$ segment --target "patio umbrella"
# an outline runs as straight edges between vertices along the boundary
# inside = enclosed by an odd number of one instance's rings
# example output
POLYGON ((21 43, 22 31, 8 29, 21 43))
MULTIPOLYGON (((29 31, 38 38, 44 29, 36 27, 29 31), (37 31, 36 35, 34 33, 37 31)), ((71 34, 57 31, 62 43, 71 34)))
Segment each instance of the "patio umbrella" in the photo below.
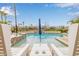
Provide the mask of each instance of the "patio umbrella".
POLYGON ((41 21, 39 17, 39 38, 41 43, 41 33, 42 35, 41 26, 41 21))

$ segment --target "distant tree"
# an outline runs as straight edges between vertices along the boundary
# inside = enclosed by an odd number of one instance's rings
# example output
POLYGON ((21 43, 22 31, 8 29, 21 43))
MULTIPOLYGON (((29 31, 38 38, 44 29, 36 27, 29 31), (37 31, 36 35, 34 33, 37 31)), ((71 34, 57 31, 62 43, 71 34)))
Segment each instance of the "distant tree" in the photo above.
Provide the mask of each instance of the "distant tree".
POLYGON ((0 20, 0 24, 11 24, 11 21, 4 21, 0 20))
POLYGON ((79 23, 79 17, 75 18, 68 22, 72 23, 70 24, 79 23))

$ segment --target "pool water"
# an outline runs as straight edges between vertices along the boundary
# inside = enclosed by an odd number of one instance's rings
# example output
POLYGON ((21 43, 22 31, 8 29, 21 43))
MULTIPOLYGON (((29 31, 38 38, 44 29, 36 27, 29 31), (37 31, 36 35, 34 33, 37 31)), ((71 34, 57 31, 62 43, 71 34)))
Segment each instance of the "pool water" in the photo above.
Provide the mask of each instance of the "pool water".
MULTIPOLYGON (((63 37, 63 34, 61 34, 51 33, 53 34, 49 33, 45 34, 45 33, 41 35, 41 43, 47 43, 52 44, 52 43, 58 47, 64 47, 66 45, 64 45, 55 39, 57 37, 63 37)), ((29 43, 40 43, 40 39, 39 36, 40 38, 39 34, 35 33, 29 33, 31 34, 26 34, 25 37, 25 39, 24 39, 15 45, 18 46, 29 43)))
MULTIPOLYGON (((46 39, 50 38, 63 37, 63 34, 50 33, 45 33, 41 34, 41 39, 46 39)), ((36 33, 32 34, 34 33, 31 33, 26 35, 27 37, 28 38, 35 38, 39 39, 40 35, 36 33)))

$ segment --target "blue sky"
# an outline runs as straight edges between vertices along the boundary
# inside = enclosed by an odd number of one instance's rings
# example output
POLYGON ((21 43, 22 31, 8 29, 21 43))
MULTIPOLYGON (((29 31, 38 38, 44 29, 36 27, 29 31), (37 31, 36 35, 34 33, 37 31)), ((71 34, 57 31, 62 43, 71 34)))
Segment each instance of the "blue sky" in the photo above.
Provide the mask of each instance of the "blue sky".
MULTIPOLYGON (((78 8, 79 4, 77 4, 69 3, 71 4, 67 3, 60 3, 62 4, 56 3, 49 3, 51 4, 46 3, 40 4, 42 3, 36 4, 33 3, 32 5, 32 3, 28 4, 22 4, 18 3, 20 4, 16 4, 17 16, 18 23, 22 23, 24 20, 26 26, 27 25, 31 25, 29 24, 38 25, 38 19, 40 18, 43 26, 45 24, 52 26, 56 26, 67 25, 67 21, 68 21, 75 17, 79 15, 79 6, 78 8)), ((12 11, 13 7, 13 4, 0 4, 0 10, 3 9, 7 9, 8 11, 8 13, 13 13, 13 9, 12 11)), ((8 18, 6 19, 12 21, 13 25, 14 23, 14 21, 13 14, 9 14, 11 15, 8 14, 8 18)))

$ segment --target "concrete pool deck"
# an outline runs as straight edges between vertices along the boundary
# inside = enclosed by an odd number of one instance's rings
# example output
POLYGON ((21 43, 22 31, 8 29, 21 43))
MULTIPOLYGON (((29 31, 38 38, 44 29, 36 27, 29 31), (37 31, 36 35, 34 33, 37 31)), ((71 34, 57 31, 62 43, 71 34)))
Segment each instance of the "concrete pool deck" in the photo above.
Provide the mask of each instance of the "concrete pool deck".
MULTIPOLYGON (((54 44, 57 48, 64 56, 68 55, 68 47, 63 44, 55 39, 54 38, 50 39, 52 38, 47 39, 43 39, 41 43, 41 47, 40 44, 40 40, 36 38, 26 38, 26 39, 21 41, 15 45, 15 46, 11 48, 12 52, 12 55, 19 55, 23 52, 20 53, 19 51, 23 51, 22 50, 26 44, 33 44, 31 50, 29 51, 32 51, 28 54, 31 56, 52 56, 52 54, 48 46, 48 44, 54 44), (65 52, 64 53, 64 51, 65 51, 65 52)), ((54 48, 53 46, 52 48, 54 48)), ((27 52, 26 51, 26 53, 27 53, 27 52)))
POLYGON ((68 56, 69 52, 69 48, 67 47, 63 47, 65 48, 58 48, 62 53, 64 56, 68 56))
POLYGON ((31 51, 30 56, 52 56, 51 52, 47 44, 43 44, 39 43, 41 44, 34 44, 31 51))
MULTIPOLYGON (((26 50, 30 44, 25 44, 27 45, 23 45, 19 47, 12 47, 11 50, 12 56, 21 56, 24 52, 25 51, 26 51, 26 50)), ((28 52, 25 52, 26 53, 28 52)))
POLYGON ((44 43, 46 44, 40 43, 42 44, 38 43, 34 43, 36 44, 25 44, 24 46, 24 44, 18 47, 12 47, 11 50, 12 56, 57 56, 57 55, 62 56, 68 56, 68 51, 69 51, 68 47, 58 47, 53 44, 49 44, 51 45, 51 49, 50 49, 48 44, 44 43), (52 52, 51 50, 52 48, 52 52), (56 55, 54 55, 55 53, 56 55))
POLYGON ((62 36, 64 37, 57 37, 56 39, 60 42, 66 45, 67 47, 68 45, 68 37, 66 36, 62 36))

